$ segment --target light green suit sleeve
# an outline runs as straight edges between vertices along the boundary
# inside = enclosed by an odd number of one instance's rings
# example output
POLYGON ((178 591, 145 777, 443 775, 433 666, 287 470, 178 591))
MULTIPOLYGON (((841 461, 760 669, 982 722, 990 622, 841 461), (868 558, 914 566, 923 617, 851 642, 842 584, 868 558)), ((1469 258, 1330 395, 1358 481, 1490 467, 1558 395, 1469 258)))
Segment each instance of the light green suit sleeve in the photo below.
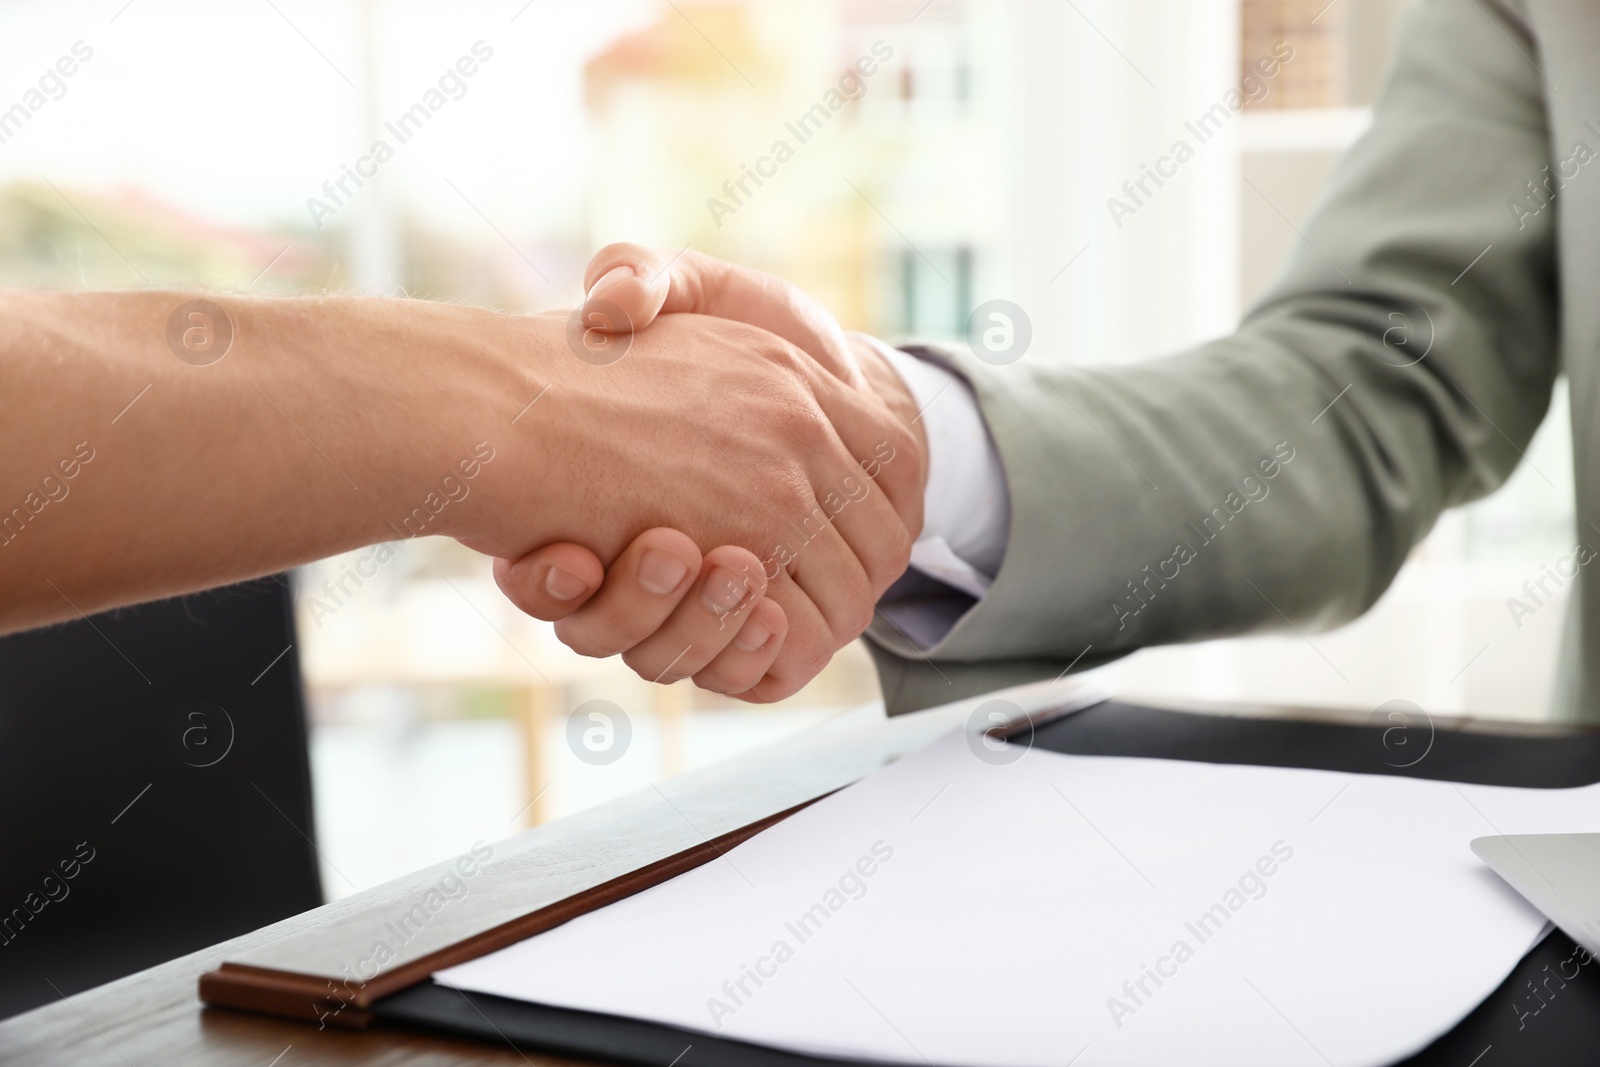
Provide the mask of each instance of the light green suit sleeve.
POLYGON ((1058 354, 997 368, 956 352, 947 357, 972 384, 1006 470, 1012 517, 1007 552, 992 589, 931 649, 919 650, 882 617, 869 633, 891 711, 909 710, 1002 685, 1102 663, 1144 646, 1289 627, 1325 628, 1350 620, 1374 603, 1442 510, 1490 492, 1511 472, 1547 409, 1559 362, 1553 208, 1519 218, 1507 205, 1551 160, 1538 51, 1516 9, 1492 0, 1421 0, 1403 18, 1394 62, 1369 131, 1342 159, 1281 277, 1231 336, 1177 355, 1133 365, 1079 368, 1058 354))

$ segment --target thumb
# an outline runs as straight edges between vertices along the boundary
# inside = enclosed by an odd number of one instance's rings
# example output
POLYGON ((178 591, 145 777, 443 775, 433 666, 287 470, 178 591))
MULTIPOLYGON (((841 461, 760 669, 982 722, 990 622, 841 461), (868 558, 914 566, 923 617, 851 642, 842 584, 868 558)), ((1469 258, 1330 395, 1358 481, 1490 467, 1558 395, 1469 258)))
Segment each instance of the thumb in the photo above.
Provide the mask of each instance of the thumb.
POLYGON ((837 321, 822 305, 803 290, 774 275, 730 263, 690 250, 670 254, 629 243, 616 243, 599 250, 584 274, 588 293, 584 309, 584 321, 603 333, 626 333, 644 329, 660 313, 692 313, 728 319, 764 329, 803 350, 836 377, 857 388, 866 387, 866 378, 837 321))
POLYGON ((516 560, 496 558, 493 567, 494 579, 504 595, 517 607, 529 616, 548 621, 559 621, 583 605, 602 585, 605 575, 604 566, 589 549, 573 543, 557 543, 541 547, 516 560))
POLYGON ((621 242, 605 246, 594 255, 587 266, 584 279, 585 293, 582 320, 588 327, 604 333, 625 334, 646 328, 662 311, 672 285, 671 261, 660 252, 633 243, 621 242))

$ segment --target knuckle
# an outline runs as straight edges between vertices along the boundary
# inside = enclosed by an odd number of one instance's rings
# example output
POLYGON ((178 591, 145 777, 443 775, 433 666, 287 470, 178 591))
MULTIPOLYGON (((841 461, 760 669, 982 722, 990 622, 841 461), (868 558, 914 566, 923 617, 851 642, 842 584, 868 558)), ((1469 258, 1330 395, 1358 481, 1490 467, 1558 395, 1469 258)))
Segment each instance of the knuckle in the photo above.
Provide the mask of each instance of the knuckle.
POLYGON ((727 671, 715 663, 694 675, 694 683, 702 689, 724 695, 734 693, 748 687, 750 683, 740 678, 733 672, 727 671))
POLYGON ((649 650, 630 649, 622 654, 622 661, 628 668, 647 680, 658 680, 662 684, 670 684, 684 676, 680 673, 666 674, 662 671, 670 665, 658 661, 659 657, 649 650))
POLYGON ((887 545, 867 565, 874 602, 910 567, 913 542, 908 534, 902 533, 892 545, 887 545))
POLYGON ((788 691, 793 693, 821 672, 831 660, 832 652, 830 648, 824 646, 801 651, 793 665, 789 680, 793 687, 788 691))
POLYGON ((558 639, 576 654, 588 658, 606 658, 615 653, 616 649, 595 632, 581 624, 565 621, 555 623, 555 631, 558 639))
POLYGON ((794 345, 774 335, 763 335, 761 348, 762 356, 780 372, 791 377, 804 372, 807 357, 794 345))
POLYGON ((623 652, 621 658, 624 664, 646 681, 663 685, 670 685, 693 676, 706 665, 705 650, 697 643, 687 643, 682 639, 667 638, 663 640, 648 639, 623 652))
POLYGON ((498 566, 493 573, 494 580, 502 595, 516 608, 526 614, 542 617, 538 613, 546 607, 539 603, 539 598, 531 594, 524 582, 515 577, 508 571, 502 571, 498 566))
POLYGON ((819 407, 813 403, 808 403, 801 397, 781 398, 775 405, 772 415, 772 429, 791 445, 808 445, 822 438, 826 419, 819 407))
MULTIPOLYGON (((874 617, 871 604, 853 605, 844 611, 838 625, 834 627, 833 633, 836 645, 840 647, 855 639, 865 632, 874 617)), ((816 667, 817 672, 828 662, 830 655, 825 652, 816 667)))
POLYGON ((710 278, 721 272, 724 266, 722 262, 713 257, 694 249, 690 249, 678 255, 678 264, 684 267, 687 274, 692 275, 696 278, 710 278))
POLYGON ((774 703, 790 697, 803 686, 804 680, 784 678, 778 678, 770 674, 750 690, 746 698, 753 703, 774 703))
POLYGON ((525 614, 537 618, 551 618, 548 605, 542 603, 538 597, 532 595, 527 591, 517 586, 508 586, 503 583, 499 586, 502 593, 506 598, 516 609, 525 614))
POLYGON ((897 418, 891 421, 889 433, 892 438, 891 442, 895 447, 908 453, 915 454, 919 449, 919 439, 915 430, 908 424, 897 418))
POLYGON ((920 442, 913 429, 896 419, 888 421, 883 432, 883 439, 890 451, 891 458, 882 464, 880 471, 896 481, 910 481, 920 474, 920 442))
POLYGON ((891 557, 890 566, 891 574, 889 579, 891 583, 903 574, 910 566, 913 552, 914 542, 909 532, 904 532, 900 538, 891 557))
POLYGON ((747 688, 734 694, 741 701, 752 704, 770 704, 782 699, 787 695, 781 688, 781 684, 768 675, 747 688))
POLYGON ((778 515, 773 517, 780 523, 792 521, 809 512, 813 505, 813 497, 808 480, 803 472, 795 468, 788 468, 782 476, 774 479, 771 488, 773 503, 778 510, 778 515))

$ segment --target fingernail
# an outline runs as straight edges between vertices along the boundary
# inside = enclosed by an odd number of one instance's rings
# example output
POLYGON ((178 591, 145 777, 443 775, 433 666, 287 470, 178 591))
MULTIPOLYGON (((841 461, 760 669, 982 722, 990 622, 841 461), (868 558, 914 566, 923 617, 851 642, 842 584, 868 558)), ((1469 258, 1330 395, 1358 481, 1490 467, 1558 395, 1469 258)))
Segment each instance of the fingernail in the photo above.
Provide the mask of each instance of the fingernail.
POLYGON ((718 615, 723 615, 737 607, 743 600, 749 591, 747 582, 727 568, 717 565, 707 577, 702 587, 702 601, 709 610, 718 615))
POLYGON ((635 273, 633 267, 623 264, 612 268, 600 277, 590 289, 586 297, 586 301, 594 299, 602 294, 608 289, 624 279, 633 277, 635 273))
POLYGON ((733 644, 742 651, 752 652, 764 647, 772 633, 763 625, 753 619, 747 621, 733 640, 733 644))
POLYGON ((677 558, 663 551, 651 549, 644 553, 638 569, 638 581, 646 589, 654 594, 665 596, 675 590, 688 572, 688 566, 677 558))
POLYGON ((550 596, 559 601, 567 601, 575 598, 587 590, 587 583, 575 575, 552 565, 548 570, 545 581, 545 589, 550 596))

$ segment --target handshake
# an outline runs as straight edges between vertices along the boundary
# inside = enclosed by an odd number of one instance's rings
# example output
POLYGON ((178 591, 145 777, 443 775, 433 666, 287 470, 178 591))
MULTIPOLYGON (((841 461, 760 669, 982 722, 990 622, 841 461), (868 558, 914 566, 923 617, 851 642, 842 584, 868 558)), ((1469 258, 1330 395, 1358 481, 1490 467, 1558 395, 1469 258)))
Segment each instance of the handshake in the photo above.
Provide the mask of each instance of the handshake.
MULTIPOLYGON (((877 600, 906 567, 922 522, 927 449, 914 399, 871 340, 846 333, 820 304, 781 279, 687 251, 673 258, 632 244, 601 249, 585 272, 587 300, 564 324, 568 352, 554 351, 538 397, 514 420, 513 464, 495 464, 494 478, 513 471, 536 480, 538 541, 521 541, 501 508, 488 529, 452 530, 464 544, 495 557, 494 576, 503 593, 526 614, 555 622, 559 640, 586 657, 621 654, 627 666, 651 683, 692 677, 698 686, 753 702, 775 701, 795 693, 871 623, 877 600)), ((549 314, 527 317, 552 330, 559 323, 549 314)))

